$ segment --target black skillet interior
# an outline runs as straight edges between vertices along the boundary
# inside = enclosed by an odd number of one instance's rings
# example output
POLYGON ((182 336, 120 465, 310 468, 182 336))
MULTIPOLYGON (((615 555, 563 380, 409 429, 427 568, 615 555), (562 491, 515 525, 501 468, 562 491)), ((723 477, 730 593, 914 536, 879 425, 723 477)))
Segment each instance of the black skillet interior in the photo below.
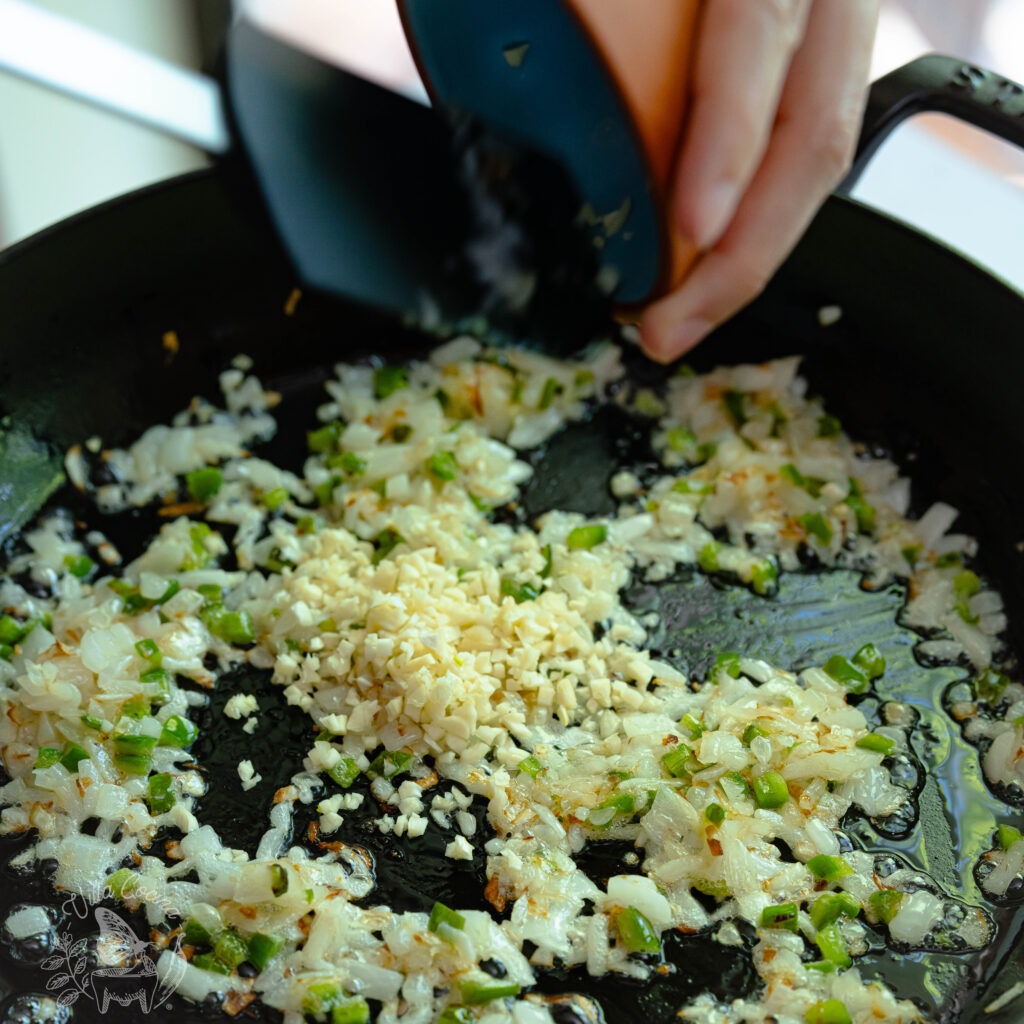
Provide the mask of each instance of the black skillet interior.
MULTIPOLYGON (((60 447, 99 433, 108 445, 128 442, 149 424, 164 421, 197 393, 216 398, 216 375, 237 352, 250 353, 265 384, 283 393, 281 434, 270 455, 295 464, 331 363, 376 354, 399 359, 425 342, 373 313, 305 295, 289 316, 283 310, 295 282, 269 231, 237 208, 222 179, 203 172, 101 207, 0 256, 0 395, 11 422, 60 447), (174 330, 181 349, 173 357, 161 339, 174 330)), ((761 300, 700 349, 696 365, 804 352, 806 374, 854 436, 895 455, 912 479, 917 510, 940 498, 962 509, 960 527, 982 539, 981 570, 997 582, 1008 604, 1013 649, 1021 650, 1024 592, 1018 513, 1024 489, 1019 473, 1024 436, 1016 390, 1024 376, 1024 299, 944 249, 851 201, 833 198, 761 300), (843 307, 841 320, 822 328, 816 311, 826 303, 843 307)), ((828 650, 856 648, 868 636, 881 644, 893 668, 887 694, 914 702, 922 713, 914 749, 933 770, 918 777, 921 820, 885 842, 926 865, 942 885, 974 904, 984 904, 973 878, 972 863, 989 844, 995 817, 1009 817, 979 782, 977 757, 935 705, 945 686, 965 671, 920 667, 909 650, 914 637, 894 623, 901 592, 865 595, 851 576, 807 573, 790 578, 775 602, 685 575, 657 589, 638 585, 628 595, 636 607, 660 609, 664 624, 653 643, 699 675, 713 651, 741 646, 785 665, 806 664, 828 650)), ((886 951, 880 944, 866 961, 940 1019, 972 1021, 982 1002, 1021 976, 1011 952, 1022 919, 1012 906, 997 912, 1001 938, 982 957, 886 951)), ((198 755, 214 780, 232 775, 238 758, 249 755, 266 777, 243 814, 216 784, 199 811, 233 842, 253 849, 273 789, 285 782, 309 737, 285 708, 261 716, 266 728, 242 750, 239 730, 220 714, 224 693, 215 697, 198 755)), ((705 988, 732 999, 755 982, 743 956, 702 936, 670 941, 675 972, 646 987, 590 981, 576 974, 545 978, 545 992, 584 991, 598 998, 609 1021, 672 1020, 680 1003, 705 988)), ((554 506, 603 511, 612 507, 606 481, 617 464, 649 465, 650 454, 637 425, 606 411, 583 429, 569 430, 538 456, 538 475, 524 497, 530 514, 554 506)), ((355 821, 347 838, 374 850, 382 896, 401 908, 427 909, 435 899, 480 906, 479 867, 425 869, 424 846, 378 841, 355 821)), ((40 992, 48 976, 3 947, 0 962, 11 995, 0 1022, 17 1020, 18 993, 40 992)), ((46 878, 16 874, 7 866, 0 908, 47 895, 46 878)), ((599 878, 625 870, 617 846, 596 844, 583 855, 585 868, 599 878)), ((115 539, 143 536, 153 525, 144 515, 102 524, 115 539)), ((198 1020, 205 1012, 173 998, 153 1019, 198 1020)), ((850 820, 847 831, 868 848, 880 842, 870 822, 850 820)), ((633 379, 657 384, 665 371, 636 359, 633 379)), ((75 1006, 75 1020, 91 1020, 98 1011, 84 1000, 75 1006)), ((105 1021, 135 1019, 111 1007, 105 1021)), ((425 849, 438 852, 438 837, 430 836, 425 849)))

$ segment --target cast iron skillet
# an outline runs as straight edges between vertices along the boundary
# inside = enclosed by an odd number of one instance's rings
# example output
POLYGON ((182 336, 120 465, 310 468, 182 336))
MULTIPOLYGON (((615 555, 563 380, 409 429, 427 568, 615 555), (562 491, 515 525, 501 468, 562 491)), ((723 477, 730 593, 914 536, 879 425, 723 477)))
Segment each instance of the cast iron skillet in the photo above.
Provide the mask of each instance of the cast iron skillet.
MULTIPOLYGON (((334 361, 384 353, 395 359, 428 343, 375 314, 309 294, 286 314, 295 279, 271 232, 214 172, 201 172, 152 187, 82 214, 0 255, 0 383, 5 424, 60 449, 96 433, 109 445, 128 442, 149 424, 164 420, 197 393, 216 396, 216 375, 238 351, 250 353, 265 384, 282 392, 284 428, 269 457, 297 463, 321 381, 334 361), (173 357, 161 339, 174 330, 181 348, 173 357)), ((1019 472, 1024 440, 1017 390, 1024 375, 1024 298, 953 252, 877 212, 835 195, 762 297, 700 349, 696 365, 805 352, 805 372, 854 436, 895 455, 914 480, 917 507, 941 498, 962 509, 961 527, 982 540, 980 570, 996 581, 1008 604, 1013 650, 1024 650, 1024 556, 1018 548, 1024 487, 1019 472), (839 324, 820 327, 816 311, 828 303, 844 310, 839 324)), ((895 624, 900 588, 866 596, 851 574, 809 573, 788 578, 780 600, 765 600, 685 574, 658 589, 635 585, 627 597, 636 607, 661 610, 664 626, 654 643, 699 677, 715 650, 739 646, 794 668, 870 638, 880 643, 892 667, 887 695, 914 702, 923 720, 914 737, 914 752, 930 770, 913 778, 920 818, 888 829, 886 844, 927 865, 940 883, 972 904, 985 905, 971 870, 978 855, 990 845, 994 821, 1014 818, 978 781, 978 758, 938 708, 945 688, 967 670, 919 666, 910 652, 913 636, 895 624)), ((995 911, 1000 937, 980 958, 877 949, 866 958, 865 974, 879 973, 942 1020, 978 1020, 983 1003, 1024 975, 1020 912, 1013 904, 995 911)), ((741 954, 697 936, 668 942, 674 973, 648 986, 590 981, 573 972, 544 978, 545 993, 585 992, 600 1000, 608 1021, 671 1020, 681 1003, 707 988, 726 1000, 749 990, 755 981, 741 954)), ((648 467, 652 457, 635 422, 604 412, 556 439, 538 457, 537 481, 524 496, 529 515, 550 507, 611 510, 606 480, 619 463, 648 467)), ((899 71, 876 86, 861 153, 868 154, 899 113, 959 105, 961 114, 1024 142, 1024 122, 1012 118, 1020 97, 995 77, 941 57, 899 71)), ((439 848, 436 834, 424 846, 377 840, 355 820, 345 838, 375 852, 381 897, 399 908, 426 909, 437 898, 462 906, 480 902, 479 866, 436 866, 422 852, 439 848)), ((265 729, 245 751, 267 778, 240 814, 214 783, 199 812, 235 844, 251 848, 264 826, 266 805, 308 743, 308 723, 283 708, 261 715, 265 729)), ((207 716, 198 758, 214 779, 229 779, 241 754, 238 728, 226 729, 220 693, 207 716)), ((0 1007, 2 1024, 20 1019, 26 993, 43 992, 48 975, 1 945, 0 966, 10 995, 0 1007)), ((5 866, 0 915, 15 901, 52 899, 45 877, 20 875, 5 866)), ((626 869, 616 844, 593 844, 581 863, 597 879, 626 869)), ((127 547, 153 529, 145 513, 103 521, 104 528, 127 547)), ((220 1011, 172 999, 152 1019, 195 1020, 220 1011)), ((880 841, 872 823, 850 818, 847 831, 869 849, 880 841)), ((636 359, 633 378, 657 385, 665 372, 636 359)), ((95 1006, 83 998, 74 1008, 75 1021, 99 1019, 95 1006)), ((139 1014, 110 1008, 104 1021, 137 1020, 139 1014)), ((89 515, 66 489, 54 498, 89 515)), ((4 863, 22 842, 3 840, 4 863)), ((561 1021, 580 1020, 571 1009, 559 1009, 561 1021)), ((90 920, 73 924, 77 935, 89 933, 90 920)), ((249 678, 246 687, 266 689, 265 680, 249 678)))

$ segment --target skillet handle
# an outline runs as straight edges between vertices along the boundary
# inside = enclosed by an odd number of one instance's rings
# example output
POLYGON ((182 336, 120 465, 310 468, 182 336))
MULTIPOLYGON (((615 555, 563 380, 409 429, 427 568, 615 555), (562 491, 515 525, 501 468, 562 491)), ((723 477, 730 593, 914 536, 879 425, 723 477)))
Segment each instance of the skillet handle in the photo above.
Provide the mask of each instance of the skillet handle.
POLYGON ((849 195, 872 157, 894 128, 909 116, 927 112, 947 113, 1024 148, 1024 87, 1001 76, 953 57, 934 54, 919 58, 893 71, 874 82, 870 88, 861 133, 852 168, 836 190, 841 195, 849 195))

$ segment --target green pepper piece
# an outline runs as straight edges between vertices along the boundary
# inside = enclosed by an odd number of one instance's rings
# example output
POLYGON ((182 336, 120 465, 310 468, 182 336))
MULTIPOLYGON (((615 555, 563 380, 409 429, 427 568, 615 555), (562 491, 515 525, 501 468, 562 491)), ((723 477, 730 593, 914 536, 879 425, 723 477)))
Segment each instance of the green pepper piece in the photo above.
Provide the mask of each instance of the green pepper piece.
POLYGON ((276 511, 289 497, 289 492, 283 487, 278 487, 270 490, 263 494, 261 498, 261 503, 271 512, 276 511))
POLYGON ((173 789, 173 776, 169 773, 159 773, 149 777, 148 782, 149 793, 148 802, 152 813, 163 813, 168 811, 175 805, 176 799, 173 789))
POLYGON ((761 809, 774 809, 784 805, 790 798, 788 787, 784 778, 777 772, 766 772, 760 776, 752 780, 752 785, 755 801, 761 809))
POLYGON ((659 934, 647 917, 632 906, 619 911, 615 916, 615 929, 623 946, 630 954, 660 954, 662 949, 659 934))
POLYGON ((123 704, 121 708, 121 714, 122 716, 138 720, 147 717, 150 713, 151 708, 150 703, 144 696, 139 695, 130 699, 123 704))
POLYGON ((1011 849, 1009 848, 1024 837, 1020 830, 1012 826, 1004 824, 1000 824, 997 829, 996 834, 997 841, 999 848, 1005 851, 1011 849))
POLYGON ((818 878, 830 882, 852 874, 853 870, 847 861, 840 857, 819 854, 809 859, 806 864, 809 870, 818 878))
POLYGON ((68 555, 64 557, 64 565, 72 575, 78 578, 83 578, 87 576, 92 569, 95 563, 91 558, 83 554, 84 555, 68 555))
POLYGON ((354 998, 341 1004, 334 1006, 331 1011, 331 1024, 369 1024, 370 1016, 370 1008, 366 1000, 362 998, 354 998))
POLYGON ((212 945, 213 937, 205 926, 193 918, 188 918, 183 926, 182 935, 183 940, 188 944, 196 946, 201 946, 212 945))
POLYGON ((400 544, 405 542, 405 538, 393 528, 389 527, 377 534, 373 542, 375 550, 371 560, 373 565, 378 565, 385 558, 400 544))
POLYGON ((588 525, 572 529, 565 540, 569 550, 588 550, 605 541, 608 532, 604 525, 588 525))
POLYGON ((686 766, 690 762, 691 752, 685 745, 681 744, 661 756, 661 763, 668 774, 676 778, 685 778, 690 774, 686 766))
POLYGON ((685 455, 696 443, 697 439, 695 434, 690 430, 683 426, 675 426, 668 429, 665 436, 666 442, 671 450, 680 455, 685 455))
POLYGON ((338 785, 343 788, 349 788, 356 780, 360 774, 360 770, 356 761, 351 758, 344 758, 326 771, 327 775, 338 785))
POLYGON ((829 414, 826 414, 818 418, 818 438, 834 438, 839 436, 841 432, 841 423, 839 419, 829 414))
POLYGON ((863 671, 843 655, 837 654, 830 657, 822 667, 825 672, 835 680, 844 685, 853 693, 860 693, 865 691, 869 684, 869 678, 863 671))
POLYGON ((824 974, 835 973, 836 967, 834 963, 826 960, 818 960, 804 963, 804 967, 809 970, 814 970, 824 974))
POLYGON ((204 598, 204 607, 221 603, 223 594, 222 588, 216 584, 201 584, 196 587, 197 593, 204 598))
POLYGON ((33 769, 46 769, 60 762, 62 754, 61 750, 57 748, 43 747, 38 749, 37 756, 33 769))
POLYGON ((286 943, 282 936, 275 934, 255 933, 249 937, 247 960, 257 971, 263 971, 270 959, 282 950, 286 943))
POLYGON ((60 758, 60 762, 68 771, 73 773, 78 771, 78 766, 81 761, 89 759, 89 755, 83 748, 76 744, 70 742, 65 744, 63 751, 60 758))
POLYGON ((704 814, 708 821, 717 826, 723 822, 726 816, 726 811, 719 803, 711 802, 705 806, 704 814))
POLYGON ((211 552, 207 549, 205 541, 213 532, 208 524, 200 522, 192 525, 189 530, 191 553, 183 562, 178 571, 188 571, 206 567, 211 559, 211 552))
POLYGON ((953 587, 955 603, 954 608, 963 620, 969 624, 976 624, 979 620, 979 616, 971 614, 969 607, 969 600, 981 591, 982 585, 979 577, 972 570, 963 570, 955 575, 953 579, 953 587))
POLYGON ((159 606, 165 604, 180 591, 181 587, 179 580, 170 580, 167 587, 161 596, 152 601, 151 604, 159 606))
POLYGON ((796 466, 790 463, 782 465, 779 470, 779 475, 784 479, 790 483, 801 488, 806 488, 806 479, 796 466))
POLYGON ((538 404, 538 410, 543 411, 549 408, 553 401, 564 390, 561 384, 555 377, 550 377, 545 380, 538 404))
POLYGON ((223 975, 231 975, 231 969, 216 958, 212 952, 207 952, 193 956, 192 965, 197 968, 223 975))
POLYGON ((766 907, 762 912, 760 922, 762 927, 788 930, 795 934, 799 932, 799 908, 795 901, 778 905, 766 907))
MULTIPOLYGON (((333 495, 335 490, 342 482, 342 477, 333 474, 330 478, 317 485, 314 489, 314 495, 319 505, 323 507, 331 504, 333 500, 333 495)), ((297 524, 299 534, 304 532, 301 528, 302 520, 297 524)))
POLYGON ((543 578, 548 578, 552 570, 552 549, 550 543, 542 546, 541 553, 544 559, 544 564, 539 575, 543 578))
POLYGON ((904 893, 894 890, 885 889, 871 894, 869 898, 869 903, 872 914, 879 920, 888 925, 898 913, 904 898, 904 893))
POLYGON ((905 546, 901 549, 901 553, 908 566, 912 569, 915 567, 923 547, 921 543, 905 546))
POLYGON ((109 890, 114 899, 121 901, 137 883, 138 879, 134 872, 127 868, 121 868, 106 879, 105 887, 109 890))
POLYGON ((187 749, 197 738, 199 731, 197 726, 190 721, 177 715, 172 715, 164 722, 162 731, 158 741, 158 745, 187 749))
POLYGON ((187 489, 194 501, 202 503, 215 496, 219 491, 223 483, 223 476, 218 469, 208 467, 192 471, 186 474, 185 479, 187 489))
POLYGON ((814 536, 823 546, 827 546, 831 543, 833 536, 833 529, 821 513, 806 513, 797 517, 797 520, 810 536, 814 536))
POLYGON ((829 891, 821 894, 812 905, 809 912, 814 927, 819 930, 836 920, 842 915, 853 918, 857 916, 861 909, 860 902, 854 897, 842 891, 833 892, 829 891))
POLYGON ((752 569, 751 584, 753 591, 757 594, 763 596, 772 592, 778 579, 778 572, 772 561, 764 560, 755 564, 752 569))
POLYGON ((851 1024, 852 1019, 844 1003, 835 999, 828 999, 813 1004, 805 1013, 806 1024, 851 1024))
POLYGON ((316 453, 326 453, 333 450, 341 434, 342 426, 340 422, 335 421, 326 424, 318 429, 307 432, 307 445, 310 451, 316 453))
POLYGON ((151 668, 159 668, 162 663, 162 653, 159 647, 154 640, 147 638, 134 643, 135 649, 139 656, 148 662, 151 668))
POLYGON ((885 659, 874 643, 866 643, 853 655, 852 662, 871 680, 879 678, 884 674, 886 666, 885 659))
POLYGON ((402 774, 408 772, 414 761, 413 755, 402 751, 391 751, 385 750, 370 763, 366 773, 371 779, 380 776, 390 779, 402 774))
POLYGON ((131 774, 143 776, 148 775, 152 765, 151 757, 140 755, 115 755, 113 759, 116 766, 127 774, 131 774))
POLYGON ((849 491, 846 500, 846 504, 854 513, 857 523, 858 532, 869 534, 874 532, 876 525, 876 509, 865 501, 859 482, 854 478, 848 478, 849 491))
POLYGON ((723 549, 723 545, 715 540, 702 546, 698 554, 698 564, 702 571, 708 573, 720 571, 721 567, 720 562, 720 556, 723 549))
POLYGON ((999 701, 1010 682, 1009 677, 989 667, 982 671, 976 678, 974 682, 974 689, 977 699, 986 703, 995 703, 999 701))
POLYGON ((608 829, 618 815, 634 815, 636 808, 635 798, 631 794, 621 793, 614 793, 593 808, 588 813, 588 819, 592 826, 602 829, 608 829), (606 821, 595 823, 592 819, 595 812, 610 809, 614 811, 613 815, 606 821))
POLYGON ((335 1006, 340 1004, 344 998, 338 986, 329 982, 319 982, 308 985, 301 1004, 303 1013, 314 1017, 320 1021, 335 1006))
POLYGON ((244 938, 235 930, 230 928, 223 931, 214 944, 213 953, 216 959, 232 970, 245 961, 248 955, 248 945, 244 938))
POLYGON ((155 694, 148 692, 155 703, 160 704, 166 703, 171 694, 172 675, 161 667, 146 670, 140 676, 139 682, 157 687, 155 694))
POLYGON ((408 374, 405 367, 384 365, 376 369, 374 373, 374 396, 379 400, 385 399, 398 390, 408 387, 408 374))
POLYGON ((725 408, 737 427, 741 427, 746 423, 748 418, 745 411, 746 393, 736 390, 726 390, 722 396, 722 401, 725 408))
POLYGON ((457 1007, 447 1006, 438 1018, 437 1024, 473 1024, 477 1018, 470 1010, 464 1007, 457 1007))
POLYGON ((221 605, 212 605, 201 613, 201 617, 212 634, 233 645, 245 645, 253 643, 255 639, 255 629, 253 620, 248 610, 228 611, 221 605))
POLYGON ((694 482, 688 479, 677 479, 671 488, 673 492, 683 494, 695 494, 702 495, 710 493, 714 490, 712 485, 708 483, 694 482))
POLYGON ((509 577, 502 577, 500 585, 500 592, 502 596, 511 596, 517 604, 530 600, 534 600, 540 595, 540 591, 529 583, 517 584, 514 580, 509 577))
POLYGON ((289 880, 286 868, 280 864, 275 863, 270 866, 271 884, 271 890, 274 897, 279 897, 287 892, 289 887, 289 880))
POLYGON ((730 677, 737 678, 741 675, 741 655, 737 653, 728 652, 717 655, 715 663, 715 671, 725 670, 730 677))
POLYGON ((692 739, 697 739, 706 731, 704 726, 693 714, 685 713, 679 723, 689 732, 692 739))
POLYGON ((817 932, 815 940, 824 958, 841 968, 849 967, 852 962, 846 942, 836 922, 833 922, 817 932))
POLYGON ((896 744, 894 740, 889 737, 883 736, 876 733, 870 733, 857 740, 855 746, 859 748, 882 754, 888 756, 895 750, 896 744))
POLYGON ((428 923, 428 930, 433 933, 437 933, 443 924, 455 929, 462 930, 465 925, 465 917, 440 902, 435 902, 430 913, 428 923))
POLYGON ((454 452, 448 451, 439 451, 427 458, 426 467, 431 474, 441 481, 451 481, 455 479, 459 468, 454 452))
POLYGON ((742 775, 737 772, 729 772, 722 778, 728 781, 740 791, 739 798, 727 792, 731 799, 754 800, 753 792, 750 785, 742 775))
POLYGON ((751 723, 745 728, 740 741, 745 745, 749 746, 753 739, 760 737, 768 737, 769 733, 755 723, 751 723))
POLYGON ((515 996, 520 993, 521 986, 513 982, 499 981, 489 981, 483 982, 470 980, 462 982, 460 989, 462 1002, 467 1005, 478 1005, 490 1002, 496 999, 515 996))
POLYGON ((5 613, 0 619, 0 642, 13 646, 26 636, 29 631, 25 624, 5 613))
POLYGON ((278 573, 282 573, 287 569, 292 569, 296 568, 296 563, 284 557, 284 554, 281 548, 276 546, 270 550, 265 563, 267 569, 271 572, 278 573))
POLYGON ((120 734, 113 738, 115 753, 134 756, 151 754, 159 739, 153 736, 134 734, 120 734))

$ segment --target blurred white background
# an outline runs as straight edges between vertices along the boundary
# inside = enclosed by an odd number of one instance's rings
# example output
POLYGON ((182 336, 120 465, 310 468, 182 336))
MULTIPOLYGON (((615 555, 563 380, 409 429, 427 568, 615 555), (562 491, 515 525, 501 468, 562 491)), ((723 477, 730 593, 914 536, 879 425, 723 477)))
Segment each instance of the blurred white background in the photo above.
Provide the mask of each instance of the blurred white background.
MULTIPOLYGON (((126 191, 204 165, 205 157, 196 150, 106 112, 95 109, 0 71, 0 244, 7 245, 67 215, 126 191)), ((192 5, 181 0, 42 0, 36 5, 78 21, 171 62, 197 67, 201 60, 201 30, 192 5)))
MULTIPOLYGON (((203 165, 207 159, 197 150, 0 72, 0 246, 9 244, 87 206, 138 187, 203 165)), ((873 162, 854 194, 955 245, 1024 290, 1024 153, 938 115, 916 118, 897 131, 873 162)), ((924 52, 949 52, 1024 82, 1024 0, 884 0, 873 66, 874 78, 924 52)), ((403 41, 391 0, 252 0, 256 17, 309 48, 414 96, 423 94, 403 41)), ((70 17, 169 61, 198 69, 210 66, 231 0, 32 0, 40 7, 70 17)))

